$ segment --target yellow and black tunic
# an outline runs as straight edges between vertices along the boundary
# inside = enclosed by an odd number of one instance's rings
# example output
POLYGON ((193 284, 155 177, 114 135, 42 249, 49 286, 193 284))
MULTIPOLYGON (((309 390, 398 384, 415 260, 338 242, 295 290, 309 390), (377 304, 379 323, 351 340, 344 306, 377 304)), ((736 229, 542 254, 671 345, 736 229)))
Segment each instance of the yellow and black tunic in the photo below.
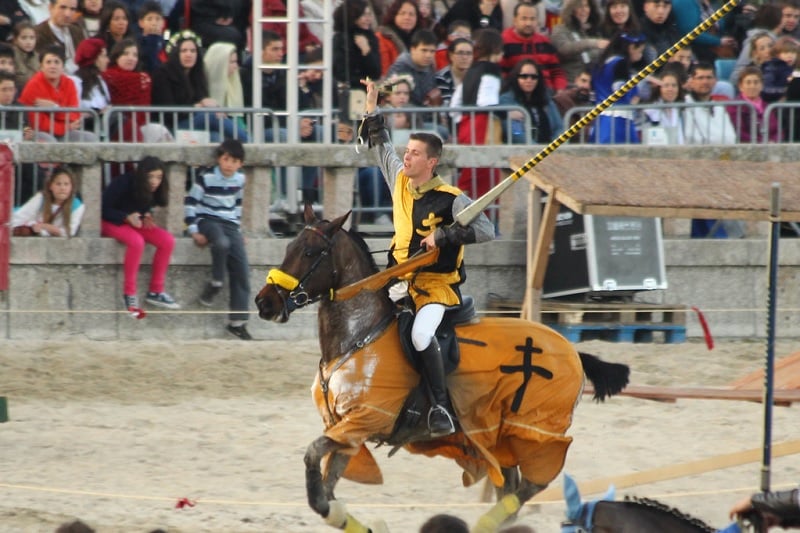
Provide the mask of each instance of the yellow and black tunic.
POLYGON ((461 304, 461 297, 458 287, 465 279, 463 264, 464 245, 479 242, 485 242, 494 239, 494 226, 483 213, 464 226, 454 223, 456 215, 473 201, 458 188, 448 184, 437 174, 419 187, 413 187, 410 179, 403 171, 404 165, 390 141, 383 117, 379 114, 366 115, 365 121, 370 147, 377 147, 379 166, 392 195, 395 234, 393 238, 390 262, 402 263, 421 249, 421 241, 435 231, 435 241, 440 250, 437 262, 405 277, 409 284, 409 293, 418 309, 429 303, 437 303, 449 306, 461 304))
MULTIPOLYGON (((404 262, 421 248, 420 242, 439 227, 449 226, 454 222, 453 211, 453 202, 456 197, 463 194, 461 190, 444 182, 440 177, 436 176, 418 188, 413 188, 408 177, 401 171, 397 175, 392 196, 395 233, 391 246, 393 259, 398 263, 404 262)), ((463 245, 446 245, 441 247, 438 261, 419 272, 406 274, 406 278, 409 282, 409 293, 413 299, 417 309, 428 303, 439 303, 447 306, 458 305, 462 301, 457 287, 462 281, 463 245)))

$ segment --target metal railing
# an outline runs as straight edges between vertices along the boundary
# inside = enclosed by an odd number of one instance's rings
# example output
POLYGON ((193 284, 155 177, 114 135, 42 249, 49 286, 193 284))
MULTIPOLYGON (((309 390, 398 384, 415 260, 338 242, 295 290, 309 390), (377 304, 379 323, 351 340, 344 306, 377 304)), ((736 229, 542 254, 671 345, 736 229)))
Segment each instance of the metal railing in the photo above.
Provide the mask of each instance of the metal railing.
MULTIPOLYGON (((458 125, 454 119, 453 114, 469 115, 474 125, 474 116, 489 113, 501 121, 503 135, 503 144, 531 144, 532 136, 532 124, 529 115, 523 106, 515 105, 485 107, 469 106, 450 107, 446 106, 425 106, 421 107, 409 106, 398 108, 381 107, 381 112, 385 115, 399 114, 408 116, 409 128, 396 128, 392 131, 394 144, 404 145, 408 134, 413 131, 430 131, 438 134, 446 144, 488 144, 483 142, 477 142, 478 133, 473 127, 469 136, 470 142, 464 143, 458 141, 458 125), (508 117, 508 111, 518 111, 523 115, 522 142, 512 143, 512 135, 515 125, 513 120, 508 117), (402 144, 395 140, 403 140, 402 144)), ((357 130, 359 122, 355 120, 351 125, 357 130)))
POLYGON ((777 102, 769 104, 765 109, 760 132, 762 142, 769 142, 770 133, 770 125, 774 124, 776 129, 778 138, 783 142, 791 143, 800 142, 800 102, 777 102))
MULTIPOLYGON (((461 145, 458 139, 458 124, 452 119, 451 114, 456 113, 469 116, 471 128, 468 133, 469 145, 492 144, 488 142, 479 142, 479 133, 475 126, 475 116, 489 112, 499 120, 493 125, 501 128, 503 144, 509 145, 514 144, 531 144, 532 134, 532 125, 529 114, 523 107, 515 105, 485 107, 467 106, 452 107, 444 106, 388 108, 380 109, 391 124, 390 115, 397 113, 408 116, 408 128, 390 128, 392 143, 397 147, 405 146, 412 132, 425 131, 435 133, 441 137, 446 145, 461 145), (508 115, 510 111, 519 111, 522 115, 522 129, 515 136, 516 123, 508 115)), ((354 219, 362 223, 362 226, 379 231, 392 229, 388 225, 392 209, 389 192, 378 167, 363 167, 356 172, 353 212, 354 219), (371 224, 378 227, 371 228, 371 224)), ((492 186, 502 178, 501 173, 495 169, 483 168, 456 169, 452 176, 446 175, 442 177, 460 186, 473 198, 477 198, 479 187, 488 176, 492 186)), ((492 206, 487 210, 490 217, 496 222, 496 206, 492 206)), ((359 121, 351 123, 353 131, 358 131, 359 121)))
MULTIPOLYGON (((101 138, 112 140, 115 136, 125 143, 121 128, 122 121, 129 120, 137 127, 139 119, 154 124, 176 122, 181 113, 205 115, 224 111, 228 116, 241 117, 248 132, 254 120, 266 117, 272 118, 273 125, 271 129, 274 143, 286 143, 278 125, 279 116, 293 121, 303 116, 316 120, 315 132, 309 142, 324 144, 320 130, 325 127, 322 111, 310 110, 293 117, 267 109, 214 108, 112 107, 100 118, 94 110, 74 108, 94 120, 94 132, 101 138)), ((288 213, 299 213, 304 201, 308 200, 310 189, 315 204, 321 204, 324 198, 322 173, 318 167, 281 167, 277 164, 271 171, 273 210, 277 219, 288 213)), ((356 176, 353 192, 354 218, 358 217, 364 222, 392 212, 383 193, 386 187, 381 176, 374 169, 371 158, 367 158, 368 166, 353 171, 356 176)), ((777 120, 781 127, 781 138, 791 143, 800 133, 793 123, 800 104, 780 103, 770 105, 765 112, 761 126, 754 120, 748 123, 752 143, 765 142, 768 122, 777 120)), ((738 101, 668 104, 641 104, 634 106, 617 106, 621 112, 627 110, 640 114, 646 109, 670 108, 684 111, 709 107, 726 114, 731 107, 740 113, 750 105, 750 117, 756 116, 749 103, 738 101)), ((402 108, 403 113, 410 113, 412 129, 423 129, 422 113, 438 118, 441 113, 459 112, 466 113, 487 113, 487 108, 466 107, 454 108, 446 107, 414 108, 402 108)), ((18 204, 25 189, 28 196, 41 187, 41 171, 38 165, 27 163, 26 171, 18 173, 16 199, 18 204), (26 187, 18 186, 22 181, 26 187)), ((487 159, 474 170, 470 168, 474 178, 467 178, 468 185, 460 184, 472 198, 479 197, 477 184, 479 171, 508 166, 505 158, 487 159)), ((74 110, 70 108, 39 108, 15 107, 0 114, 0 130, 9 130, 13 112, 26 118, 28 112, 61 113, 74 110)), ((213 126, 198 119, 189 121, 187 131, 207 131, 209 139, 213 126)), ((506 112, 501 121, 506 132, 512 126, 507 115, 508 110, 524 110, 517 105, 492 108, 492 112, 506 112)), ((442 168, 444 178, 456 184, 459 160, 442 168)), ((572 119, 581 117, 590 108, 574 108, 565 113, 566 125, 572 119)), ((488 186, 503 178, 503 171, 489 171, 488 186)), ((457 127, 451 123, 448 129, 453 145, 457 144, 457 127)), ((530 136, 531 126, 527 113, 523 113, 525 120, 525 130, 530 136)), ((218 123, 216 134, 225 136, 218 123)), ((354 131, 358 131, 358 122, 351 124, 354 131)), ((336 120, 331 126, 341 124, 336 120)))
MULTIPOLYGON (((54 143, 62 141, 69 142, 95 142, 101 138, 101 122, 96 110, 77 107, 54 107, 16 106, 2 107, 0 115, 0 142, 9 142, 54 143), (79 122, 81 127, 75 129, 71 124, 79 122)), ((18 161, 16 165, 14 195, 14 204, 19 205, 36 192, 41 189, 48 169, 58 163, 23 163, 18 161)))
POLYGON ((168 133, 176 142, 198 144, 217 143, 226 138, 236 138, 247 144, 251 141, 255 120, 271 120, 273 135, 278 136, 279 126, 271 109, 265 109, 212 107, 204 108, 189 106, 177 107, 145 106, 110 106, 103 115, 103 123, 104 139, 121 142, 163 142, 169 139, 164 136, 168 133), (166 129, 152 128, 159 125, 166 129))
MULTIPOLYGON (((647 122, 643 113, 648 110, 666 109, 679 111, 684 134, 692 144, 732 144, 741 142, 742 132, 747 130, 749 139, 748 144, 761 142, 760 126, 757 120, 757 115, 754 105, 740 99, 731 101, 685 102, 665 104, 651 103, 631 105, 615 105, 605 116, 613 116, 631 118, 640 133, 647 122), (750 112, 745 115, 745 108, 750 112), (736 124, 741 125, 737 131, 736 124)), ((629 131, 622 133, 617 130, 620 126, 617 121, 606 122, 610 130, 605 133, 617 142, 612 144, 641 144, 641 138, 632 138, 629 131)), ((595 120, 579 132, 575 142, 586 143, 595 143, 598 120, 595 120)), ((581 106, 568 109, 564 116, 564 125, 572 124, 594 108, 593 106, 581 106)))

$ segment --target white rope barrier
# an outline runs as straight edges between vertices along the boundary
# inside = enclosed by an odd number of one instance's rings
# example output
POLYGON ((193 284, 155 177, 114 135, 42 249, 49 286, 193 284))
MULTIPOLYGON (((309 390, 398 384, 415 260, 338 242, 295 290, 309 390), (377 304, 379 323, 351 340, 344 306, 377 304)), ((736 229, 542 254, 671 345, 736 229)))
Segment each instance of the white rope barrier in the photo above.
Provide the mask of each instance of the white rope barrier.
MULTIPOLYGON (((39 492, 124 500, 138 500, 161 501, 174 503, 183 500, 186 496, 154 496, 97 491, 76 490, 53 487, 43 487, 21 484, 0 483, 0 488, 8 489, 23 492, 39 492)), ((428 508, 465 508, 484 507, 491 504, 479 502, 443 502, 431 503, 430 501, 401 503, 372 503, 347 501, 348 507, 383 509, 428 508)), ((305 508, 309 505, 305 500, 292 502, 270 501, 256 501, 210 498, 188 498, 193 504, 208 504, 233 506, 292 507, 305 508)), ((755 492, 758 488, 751 486, 742 487, 655 494, 647 494, 649 498, 658 499, 692 497, 736 493, 748 493, 755 492)), ((560 504, 565 500, 561 498, 530 502, 527 506, 560 504)), ((796 484, 787 483, 774 486, 774 490, 778 490, 796 487, 796 484)))

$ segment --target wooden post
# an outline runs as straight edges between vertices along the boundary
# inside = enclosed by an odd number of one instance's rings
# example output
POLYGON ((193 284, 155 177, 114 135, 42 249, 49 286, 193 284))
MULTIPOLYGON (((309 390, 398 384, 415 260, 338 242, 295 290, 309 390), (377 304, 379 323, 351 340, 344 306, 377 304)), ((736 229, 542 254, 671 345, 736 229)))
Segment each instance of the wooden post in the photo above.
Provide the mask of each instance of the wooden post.
MULTIPOLYGON (((330 219, 343 214, 352 209, 355 178, 355 170, 351 168, 334 167, 336 168, 324 167, 324 181, 323 188, 324 192, 323 205, 323 213, 324 217, 330 219)), ((345 229, 350 229, 352 221, 350 217, 345 224, 345 229)))
MULTIPOLYGON (((541 294, 548 261, 550 248, 554 234, 557 215, 561 204, 555 199, 556 191, 552 190, 549 194, 541 219, 538 225, 538 233, 533 229, 534 223, 531 224, 532 228, 529 234, 528 240, 529 254, 532 247, 533 251, 529 261, 528 273, 524 308, 526 312, 523 318, 533 321, 541 321, 541 294)), ((539 206, 533 206, 531 211, 537 211, 539 206)))
POLYGON ((182 236, 184 229, 184 202, 186 193, 187 165, 175 163, 167 166, 167 174, 164 178, 169 180, 169 197, 168 204, 161 214, 159 212, 156 216, 164 217, 162 221, 157 218, 156 222, 163 225, 169 232, 175 236, 182 236))
POLYGON ((101 217, 101 211, 99 208, 102 204, 102 169, 103 163, 98 160, 87 166, 82 167, 80 174, 80 188, 82 195, 82 200, 86 206, 98 206, 94 209, 87 209, 81 223, 80 232, 82 237, 100 237, 101 217))
POLYGON ((272 236, 269 225, 273 167, 258 167, 247 168, 247 180, 244 194, 242 223, 244 232, 249 235, 262 236, 272 236))

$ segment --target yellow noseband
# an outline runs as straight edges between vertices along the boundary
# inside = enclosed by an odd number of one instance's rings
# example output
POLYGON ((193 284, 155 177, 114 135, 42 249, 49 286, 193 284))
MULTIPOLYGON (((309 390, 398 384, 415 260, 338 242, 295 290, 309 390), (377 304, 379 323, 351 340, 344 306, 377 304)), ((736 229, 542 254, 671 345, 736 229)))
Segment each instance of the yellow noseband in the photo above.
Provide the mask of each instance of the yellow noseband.
POLYGON ((294 290, 299 284, 299 280, 288 274, 287 274, 279 269, 270 269, 266 278, 266 284, 273 284, 288 291, 294 290))

